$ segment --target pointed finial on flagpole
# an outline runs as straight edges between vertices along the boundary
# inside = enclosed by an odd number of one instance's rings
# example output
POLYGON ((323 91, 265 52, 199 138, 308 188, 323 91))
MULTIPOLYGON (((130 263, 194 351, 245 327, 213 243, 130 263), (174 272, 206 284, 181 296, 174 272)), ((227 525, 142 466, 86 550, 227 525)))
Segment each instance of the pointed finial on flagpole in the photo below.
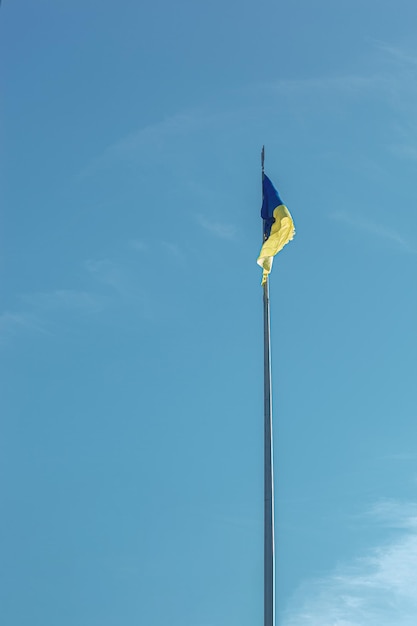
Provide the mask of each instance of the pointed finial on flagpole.
POLYGON ((265 152, 265 147, 263 144, 261 154, 261 160, 262 174, 264 174, 264 170, 265 152))

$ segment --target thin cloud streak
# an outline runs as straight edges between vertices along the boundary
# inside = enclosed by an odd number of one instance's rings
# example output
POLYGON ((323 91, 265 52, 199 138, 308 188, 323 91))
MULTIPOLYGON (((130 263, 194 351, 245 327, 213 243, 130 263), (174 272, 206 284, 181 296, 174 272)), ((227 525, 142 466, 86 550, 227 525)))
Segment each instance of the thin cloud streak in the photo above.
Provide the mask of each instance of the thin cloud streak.
POLYGON ((380 42, 372 42, 372 45, 383 53, 379 61, 380 69, 369 73, 320 76, 298 79, 286 79, 267 82, 253 83, 243 86, 239 90, 227 91, 224 95, 224 103, 223 107, 204 105, 172 114, 154 123, 135 130, 111 144, 100 154, 93 158, 80 174, 80 178, 88 177, 98 171, 112 166, 115 162, 135 160, 141 155, 149 159, 149 153, 160 159, 167 146, 179 139, 194 135, 200 131, 225 126, 229 128, 259 116, 260 112, 281 106, 284 100, 291 99, 291 109, 297 101, 301 104, 308 102, 310 109, 315 96, 319 97, 318 104, 323 108, 323 94, 328 98, 351 98, 361 101, 369 98, 388 101, 398 110, 407 109, 409 114, 414 117, 416 91, 415 68, 417 57, 399 48, 380 42), (401 63, 401 68, 389 66, 386 59, 387 55, 401 63), (231 97, 232 103, 227 104, 231 97))
POLYGON ((329 214, 329 218, 342 223, 346 224, 355 229, 369 234, 375 237, 394 243, 404 251, 411 253, 415 253, 416 252, 402 236, 395 230, 387 228, 369 220, 349 215, 343 211, 340 211, 329 214))
POLYGON ((402 159, 413 160, 417 160, 417 146, 413 145, 403 144, 396 144, 391 147, 391 150, 394 155, 402 159))
POLYGON ((413 503, 398 503, 387 501, 375 504, 368 515, 374 522, 396 532, 395 538, 391 537, 387 542, 371 550, 365 555, 351 563, 340 566, 326 577, 308 582, 296 593, 284 615, 283 626, 393 626, 414 626, 417 622, 417 505, 413 503))
POLYGON ((96 280, 104 285, 113 289, 121 294, 125 294, 130 292, 130 286, 124 269, 113 261, 109 259, 88 259, 85 263, 85 267, 88 273, 96 279, 96 280))
POLYGON ((53 334, 50 330, 51 320, 58 314, 78 312, 76 313, 90 314, 100 311, 103 307, 102 299, 90 292, 64 289, 60 289, 47 292, 37 292, 29 294, 22 294, 19 298, 22 307, 15 310, 5 311, 0 315, 0 343, 4 345, 9 340, 24 332, 34 332, 38 334, 49 335, 53 334))
POLYGON ((385 42, 379 41, 374 41, 377 48, 386 53, 393 58, 398 61, 405 65, 417 66, 417 56, 412 54, 408 51, 403 48, 389 44, 385 42))
POLYGON ((167 141, 190 135, 208 127, 217 126, 220 122, 224 123, 233 119, 233 113, 229 112, 214 113, 203 107, 198 109, 181 112, 167 117, 155 123, 133 131, 107 147, 101 154, 91 160, 89 164, 79 174, 80 179, 86 178, 99 170, 110 167, 116 161, 128 160, 133 158, 146 148, 154 153, 164 150, 167 141))
POLYGON ((159 240, 155 242, 151 245, 151 243, 145 243, 144 241, 135 239, 128 242, 128 247, 132 250, 139 253, 145 254, 151 250, 153 254, 156 246, 162 254, 164 252, 171 257, 181 262, 185 261, 185 255, 182 249, 177 243, 170 241, 159 240))
MULTIPOLYGON (((101 289, 105 295, 107 307, 114 309, 118 307, 122 307, 126 310, 139 312, 142 317, 148 319, 153 319, 151 301, 149 295, 138 282, 131 268, 125 264, 114 261, 108 258, 103 259, 90 259, 85 262, 85 268, 95 283, 97 289, 101 289)), ((141 252, 147 251, 145 246, 132 246, 141 252)), ((122 315, 122 308, 118 310, 122 315)), ((131 247, 131 242, 127 243, 131 247)))
POLYGON ((210 233, 218 238, 232 240, 236 239, 236 229, 233 225, 226 223, 215 221, 210 220, 201 215, 198 217, 198 221, 201 227, 210 233))
POLYGON ((132 249, 133 250, 140 252, 144 252, 148 251, 149 247, 146 243, 141 240, 135 239, 134 240, 130 240, 128 243, 128 247, 132 249))
POLYGON ((26 311, 4 311, 0 316, 0 344, 4 344, 9 339, 24 331, 35 331, 44 334, 49 334, 47 330, 42 325, 40 321, 35 318, 33 314, 26 311))
POLYGON ((243 87, 233 95, 240 95, 239 100, 246 104, 228 105, 223 109, 214 111, 203 106, 176 113, 148 126, 134 130, 109 146, 100 154, 93 158, 79 174, 79 179, 84 179, 101 170, 110 167, 116 162, 134 159, 146 149, 146 155, 164 153, 165 145, 176 139, 192 135, 204 129, 217 128, 225 126, 241 125, 244 121, 259 114, 259 109, 264 108, 264 104, 259 105, 259 101, 265 102, 269 100, 259 96, 262 91, 266 91, 270 99, 275 93, 280 103, 284 94, 290 97, 299 96, 304 100, 307 93, 311 95, 325 91, 350 93, 363 98, 364 94, 375 94, 376 89, 396 93, 398 85, 393 76, 381 74, 368 76, 352 75, 325 77, 318 77, 296 80, 282 80, 265 83, 254 83, 243 87), (256 99, 256 105, 250 102, 252 98, 256 99))
MULTIPOLYGON (((369 73, 321 76, 311 77, 302 79, 280 80, 273 83, 264 83, 262 87, 277 91, 281 96, 286 93, 299 93, 308 92, 311 96, 316 92, 343 93, 357 96, 361 98, 370 96, 375 97, 375 93, 392 98, 393 103, 400 103, 407 94, 415 96, 417 90, 415 78, 416 78, 417 55, 398 46, 379 41, 371 41, 372 45, 378 50, 384 53, 379 59, 380 70, 369 73), (387 64, 387 56, 396 61, 395 69, 387 64)), ((412 103, 414 110, 414 97, 412 103)))
POLYGON ((185 262, 186 258, 182 250, 179 245, 173 242, 162 241, 161 244, 163 250, 171 257, 182 263, 185 262))
POLYGON ((336 93, 339 92, 363 96, 370 94, 374 95, 375 90, 391 91, 393 87, 393 76, 381 72, 368 75, 350 74, 338 76, 330 76, 316 77, 301 79, 290 79, 280 80, 269 83, 264 83, 258 86, 269 91, 275 91, 281 96, 286 93, 292 94, 309 92, 312 96, 315 92, 331 91, 336 93))
POLYGON ((39 292, 32 294, 25 294, 20 297, 21 301, 32 309, 38 311, 48 311, 56 309, 75 310, 81 310, 87 312, 94 312, 102 308, 102 303, 96 294, 90 292, 67 289, 58 289, 48 292, 39 292))

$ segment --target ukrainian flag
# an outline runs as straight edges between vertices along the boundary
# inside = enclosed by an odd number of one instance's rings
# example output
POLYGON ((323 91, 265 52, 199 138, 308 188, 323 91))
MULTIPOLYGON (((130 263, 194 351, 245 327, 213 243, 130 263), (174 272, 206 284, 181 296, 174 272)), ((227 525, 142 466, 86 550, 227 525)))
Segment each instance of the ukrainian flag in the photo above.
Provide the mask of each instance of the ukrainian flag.
POLYGON ((257 262, 263 269, 262 285, 264 285, 272 268, 273 258, 287 243, 293 239, 295 233, 295 229, 293 221, 289 211, 282 201, 277 191, 268 177, 264 174, 263 181, 263 200, 261 212, 264 226, 264 243, 260 252, 257 262))

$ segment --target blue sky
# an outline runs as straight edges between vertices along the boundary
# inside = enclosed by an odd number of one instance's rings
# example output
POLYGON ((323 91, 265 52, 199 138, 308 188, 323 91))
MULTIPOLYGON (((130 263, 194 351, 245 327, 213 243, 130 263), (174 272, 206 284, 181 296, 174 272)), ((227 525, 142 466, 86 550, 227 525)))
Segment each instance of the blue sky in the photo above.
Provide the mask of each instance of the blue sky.
POLYGON ((0 174, 0 344, 1 366, 0 435, 0 604, 6 626, 110 626, 136 624, 183 626, 250 626, 263 622, 262 308, 261 271, 256 264, 261 235, 260 148, 266 143, 266 169, 292 213, 298 234, 274 262, 271 285, 276 478, 277 592, 278 626, 414 626, 417 621, 417 424, 416 417, 417 331, 417 62, 415 2, 298 0, 285 6, 272 2, 151 3, 67 0, 3 1, 0 11, 0 36, 2 75, 0 174))

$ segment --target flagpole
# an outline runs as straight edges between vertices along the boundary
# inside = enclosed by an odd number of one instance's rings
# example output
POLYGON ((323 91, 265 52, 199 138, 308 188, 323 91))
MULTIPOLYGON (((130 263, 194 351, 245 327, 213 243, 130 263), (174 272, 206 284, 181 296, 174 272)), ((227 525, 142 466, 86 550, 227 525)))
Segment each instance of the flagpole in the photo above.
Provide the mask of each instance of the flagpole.
MULTIPOLYGON (((263 287, 263 310, 264 332, 264 626, 275 626, 275 557, 274 534, 274 491, 273 468, 272 406, 271 363, 270 336, 270 318, 269 281, 267 277, 263 287)), ((264 179, 264 167, 265 149, 263 145, 261 156, 262 174, 262 183, 264 179)))

